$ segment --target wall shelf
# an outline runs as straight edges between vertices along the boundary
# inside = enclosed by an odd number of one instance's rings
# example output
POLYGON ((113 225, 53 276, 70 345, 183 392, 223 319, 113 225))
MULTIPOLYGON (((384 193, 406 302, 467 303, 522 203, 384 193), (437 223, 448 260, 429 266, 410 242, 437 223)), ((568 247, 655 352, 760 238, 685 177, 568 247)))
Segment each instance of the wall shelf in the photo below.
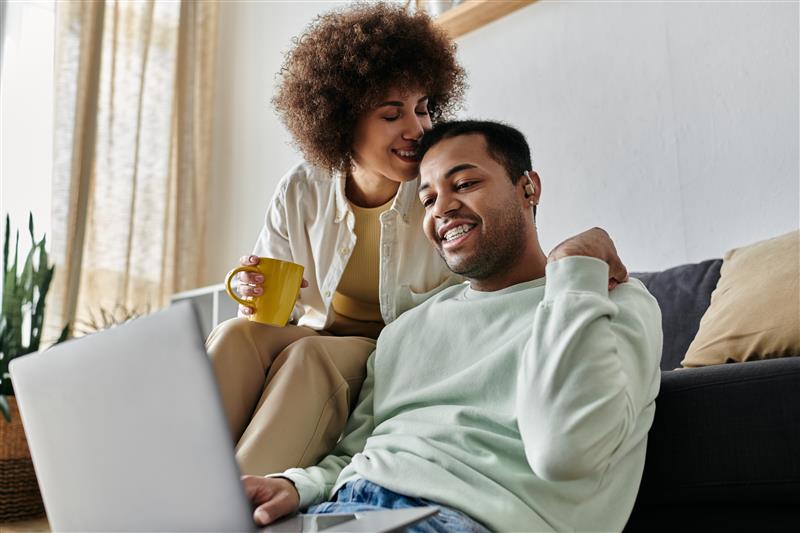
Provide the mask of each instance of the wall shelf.
POLYGON ((458 5, 445 11, 434 20, 447 31, 451 38, 455 39, 510 13, 535 2, 537 0, 468 0, 458 5))

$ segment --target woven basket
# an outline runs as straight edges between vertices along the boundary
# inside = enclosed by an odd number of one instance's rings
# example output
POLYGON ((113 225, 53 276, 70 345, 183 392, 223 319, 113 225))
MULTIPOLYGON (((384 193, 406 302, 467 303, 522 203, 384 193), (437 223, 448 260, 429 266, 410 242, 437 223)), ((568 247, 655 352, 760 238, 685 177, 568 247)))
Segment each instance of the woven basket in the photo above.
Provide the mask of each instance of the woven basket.
POLYGON ((26 440, 16 401, 13 396, 7 396, 13 420, 9 423, 0 417, 0 522, 9 522, 44 516, 45 512, 38 485, 26 440))

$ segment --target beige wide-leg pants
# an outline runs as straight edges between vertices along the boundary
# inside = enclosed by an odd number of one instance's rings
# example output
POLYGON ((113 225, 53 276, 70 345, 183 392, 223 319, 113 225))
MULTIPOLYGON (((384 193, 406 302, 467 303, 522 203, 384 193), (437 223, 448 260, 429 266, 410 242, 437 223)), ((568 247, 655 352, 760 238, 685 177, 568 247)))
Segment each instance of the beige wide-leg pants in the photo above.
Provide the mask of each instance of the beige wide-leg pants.
POLYGON ((225 412, 236 447, 236 457, 243 474, 263 475, 316 464, 333 448, 341 435, 350 412, 355 404, 366 373, 366 361, 376 345, 372 338, 351 336, 341 337, 303 327, 293 326, 278 327, 260 324, 243 318, 235 318, 219 324, 208 337, 206 345, 217 379, 225 412))

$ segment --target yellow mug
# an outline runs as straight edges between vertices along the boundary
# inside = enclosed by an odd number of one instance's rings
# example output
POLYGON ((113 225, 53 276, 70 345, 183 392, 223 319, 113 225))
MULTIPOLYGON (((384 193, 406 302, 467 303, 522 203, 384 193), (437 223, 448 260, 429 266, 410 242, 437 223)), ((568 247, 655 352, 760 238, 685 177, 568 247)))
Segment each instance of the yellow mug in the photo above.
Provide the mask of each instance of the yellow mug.
POLYGON ((258 265, 240 266, 230 271, 226 276, 225 287, 229 296, 240 304, 254 308, 255 312, 248 317, 251 321, 284 327, 290 318, 300 290, 303 277, 304 267, 296 263, 270 258, 260 257, 258 265), (258 296, 243 299, 231 288, 231 283, 235 275, 243 271, 251 272, 263 275, 264 281, 262 285, 263 293, 258 296))

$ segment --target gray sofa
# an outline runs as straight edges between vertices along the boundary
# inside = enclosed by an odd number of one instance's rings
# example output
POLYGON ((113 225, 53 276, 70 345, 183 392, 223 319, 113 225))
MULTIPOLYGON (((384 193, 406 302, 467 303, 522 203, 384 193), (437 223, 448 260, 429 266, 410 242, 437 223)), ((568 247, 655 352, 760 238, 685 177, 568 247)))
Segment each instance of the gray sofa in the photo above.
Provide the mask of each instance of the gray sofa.
POLYGON ((730 364, 691 369, 680 369, 680 363, 696 333, 720 274, 721 258, 650 273, 634 273, 657 299, 662 310, 664 341, 661 365, 662 379, 653 426, 649 434, 646 463, 639 495, 625 531, 794 531, 800 524, 800 357, 730 364))

